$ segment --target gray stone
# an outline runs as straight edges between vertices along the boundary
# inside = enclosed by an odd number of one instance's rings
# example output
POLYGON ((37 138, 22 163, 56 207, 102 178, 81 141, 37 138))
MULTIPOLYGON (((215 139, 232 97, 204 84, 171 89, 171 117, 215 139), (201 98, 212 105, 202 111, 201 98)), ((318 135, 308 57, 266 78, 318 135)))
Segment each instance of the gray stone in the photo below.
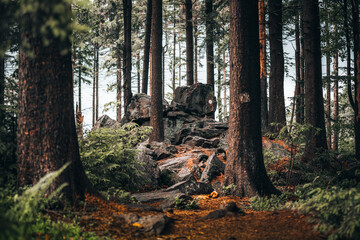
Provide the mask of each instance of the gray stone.
POLYGON ((108 116, 107 115, 103 115, 97 120, 91 131, 93 131, 102 128, 111 128, 111 127, 115 128, 120 127, 120 123, 112 119, 108 116))
POLYGON ((143 231, 151 235, 158 235, 162 233, 167 225, 168 224, 170 223, 170 218, 166 215, 162 214, 160 215, 154 215, 144 216, 139 219, 138 223, 143 226, 143 231))
POLYGON ((163 200, 167 198, 172 198, 182 193, 178 190, 171 191, 167 191, 159 190, 160 191, 156 191, 141 193, 132 194, 133 197, 138 201, 142 203, 148 203, 155 202, 163 200))
POLYGON ((188 195, 201 194, 208 194, 212 192, 213 190, 210 184, 209 183, 201 182, 197 182, 194 177, 193 177, 189 179, 175 184, 166 189, 165 191, 178 191, 182 193, 184 193, 188 195))
POLYGON ((215 153, 213 153, 210 157, 207 162, 207 164, 201 176, 201 177, 200 181, 203 182, 209 183, 217 176, 221 175, 221 173, 224 173, 225 168, 225 164, 215 156, 215 153))

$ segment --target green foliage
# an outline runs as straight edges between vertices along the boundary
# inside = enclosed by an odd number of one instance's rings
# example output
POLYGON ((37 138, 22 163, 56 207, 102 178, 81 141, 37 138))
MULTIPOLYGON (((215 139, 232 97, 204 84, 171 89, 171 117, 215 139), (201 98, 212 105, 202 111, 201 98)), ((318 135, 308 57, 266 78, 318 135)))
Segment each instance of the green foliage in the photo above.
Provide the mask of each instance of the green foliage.
POLYGON ((146 182, 141 171, 141 165, 136 157, 137 151, 133 147, 138 143, 148 137, 148 135, 151 131, 151 127, 138 127, 135 123, 130 123, 116 129, 110 128, 101 128, 88 134, 85 138, 80 140, 80 153, 82 162, 85 170, 89 178, 97 189, 101 191, 105 191, 112 187, 129 191, 135 191, 144 186, 145 181, 146 182))
POLYGON ((199 208, 199 204, 197 200, 196 199, 188 200, 187 200, 183 198, 176 197, 175 200, 175 208, 180 209, 188 210, 197 209, 199 208))
POLYGON ((359 188, 341 189, 343 188, 332 187, 331 189, 327 190, 321 188, 317 188, 310 192, 309 193, 310 198, 299 208, 305 213, 316 214, 316 218, 312 218, 312 222, 316 222, 315 229, 326 233, 330 233, 329 239, 360 239, 360 192, 359 188))
POLYGON ((231 184, 227 186, 223 186, 222 191, 224 195, 234 195, 235 192, 237 187, 235 184, 231 184))
POLYGON ((111 187, 106 191, 104 195, 105 195, 107 200, 115 201, 119 203, 135 203, 136 201, 131 195, 130 193, 125 191, 121 189, 117 189, 113 187, 111 187))
POLYGON ((287 202, 291 195, 287 192, 284 192, 280 195, 274 195, 262 197, 257 197, 251 198, 251 203, 247 207, 250 209, 258 211, 271 211, 278 210, 284 208, 285 203, 287 202))

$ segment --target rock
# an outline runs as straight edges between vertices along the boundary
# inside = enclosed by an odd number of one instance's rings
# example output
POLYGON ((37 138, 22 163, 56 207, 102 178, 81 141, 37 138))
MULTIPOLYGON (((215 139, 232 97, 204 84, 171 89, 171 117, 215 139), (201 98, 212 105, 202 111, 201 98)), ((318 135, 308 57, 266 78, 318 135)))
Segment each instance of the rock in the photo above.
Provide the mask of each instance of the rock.
POLYGON ((221 175, 221 173, 224 173, 225 168, 225 164, 215 156, 215 153, 213 153, 209 158, 207 162, 207 164, 201 176, 201 177, 200 181, 202 182, 209 183, 217 176, 221 175))
POLYGON ((104 127, 106 128, 108 128, 115 127, 113 128, 120 127, 120 123, 112 119, 108 116, 107 115, 103 115, 97 120, 91 131, 93 131, 104 127))
POLYGON ((158 235, 162 233, 167 225, 170 223, 170 219, 167 215, 161 214, 163 215, 154 215, 144 216, 139 219, 138 223, 143 226, 143 231, 151 235, 158 235))
POLYGON ((216 219, 220 218, 225 217, 228 211, 224 209, 220 209, 213 211, 208 214, 202 218, 200 219, 204 220, 211 219, 216 219))
POLYGON ((147 211, 162 212, 162 209, 149 206, 150 205, 140 204, 135 204, 131 203, 133 204, 126 204, 126 206, 130 207, 128 208, 133 208, 147 211))
POLYGON ((155 202, 163 200, 167 198, 174 198, 180 194, 182 193, 178 190, 170 191, 157 190, 159 191, 156 191, 141 193, 132 194, 133 197, 138 201, 142 203, 148 203, 155 202))
POLYGON ((178 150, 175 146, 171 145, 167 147, 166 150, 171 153, 173 154, 177 154, 178 152, 178 150))
POLYGON ((227 210, 225 211, 234 212, 238 212, 239 210, 239 209, 234 201, 232 201, 228 202, 224 207, 223 205, 223 209, 227 210))
POLYGON ((217 146, 220 142, 220 140, 218 139, 209 140, 198 136, 188 136, 183 140, 183 144, 186 144, 192 147, 198 146, 204 148, 216 148, 217 146))
POLYGON ((118 218, 122 218, 127 224, 131 224, 138 223, 142 228, 141 232, 142 231, 148 234, 153 235, 157 235, 162 233, 167 225, 170 221, 171 219, 165 215, 164 214, 156 215, 151 215, 140 217, 134 214, 130 213, 131 214, 122 214, 114 216, 114 217, 118 218))
POLYGON ((193 177, 189 179, 175 184, 166 189, 165 191, 176 191, 187 194, 187 195, 202 194, 208 194, 212 192, 213 190, 210 184, 208 183, 201 182, 197 182, 194 177, 193 177))
POLYGON ((185 201, 190 201, 193 199, 190 196, 183 193, 179 193, 181 194, 175 195, 165 199, 159 207, 165 211, 169 211, 168 210, 175 207, 176 199, 183 199, 185 201))
POLYGON ((175 89, 174 95, 174 99, 171 105, 173 111, 182 111, 192 115, 198 116, 202 117, 207 115, 210 116, 215 112, 217 103, 214 94, 214 90, 211 85, 198 83, 190 86, 182 86, 175 89))
MULTIPOLYGON (((131 99, 130 103, 124 116, 121 122, 122 124, 125 123, 132 121, 140 125, 149 125, 150 115, 151 97, 143 93, 139 93, 134 95, 131 99)), ((169 103, 165 100, 163 100, 163 108, 165 114, 169 109, 169 103)))
POLYGON ((147 180, 148 184, 151 188, 156 189, 160 187, 160 176, 161 172, 157 162, 153 159, 157 157, 156 156, 153 150, 150 149, 146 147, 147 143, 145 142, 140 144, 137 148, 139 151, 137 155, 137 160, 141 163, 140 170, 145 173, 143 177, 147 180))

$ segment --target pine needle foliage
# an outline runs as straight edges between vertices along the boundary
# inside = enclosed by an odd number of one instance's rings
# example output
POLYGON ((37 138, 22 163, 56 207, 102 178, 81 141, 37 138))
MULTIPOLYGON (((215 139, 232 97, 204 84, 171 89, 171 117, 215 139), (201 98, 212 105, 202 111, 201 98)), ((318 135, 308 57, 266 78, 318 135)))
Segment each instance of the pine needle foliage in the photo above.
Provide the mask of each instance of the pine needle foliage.
POLYGON ((134 123, 130 123, 118 128, 101 128, 88 134, 86 138, 80 140, 80 152, 82 163, 89 178, 97 189, 101 191, 106 191, 112 187, 130 191, 135 191, 144 186, 144 182, 146 182, 141 171, 141 164, 137 158, 137 150, 134 148, 136 144, 146 139, 151 132, 152 128, 150 127, 140 127, 134 123))

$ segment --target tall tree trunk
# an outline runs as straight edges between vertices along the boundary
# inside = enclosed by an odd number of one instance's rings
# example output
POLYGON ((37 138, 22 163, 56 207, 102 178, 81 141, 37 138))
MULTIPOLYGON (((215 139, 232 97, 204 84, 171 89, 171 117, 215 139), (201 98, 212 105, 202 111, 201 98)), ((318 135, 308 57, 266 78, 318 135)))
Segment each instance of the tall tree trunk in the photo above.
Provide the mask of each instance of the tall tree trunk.
POLYGON ((99 48, 97 45, 96 54, 96 70, 95 74, 96 80, 96 111, 95 120, 97 121, 99 117, 99 48))
POLYGON ((181 59, 182 54, 181 51, 181 41, 177 41, 179 42, 179 86, 181 86, 181 80, 182 76, 181 67, 182 66, 181 59))
POLYGON ((140 67, 140 53, 137 53, 137 60, 136 64, 137 70, 137 85, 138 89, 137 89, 138 91, 136 92, 140 93, 141 83, 140 70, 141 72, 140 67))
POLYGON ((295 59, 296 79, 296 88, 295 92, 296 92, 295 96, 296 112, 296 122, 299 123, 301 122, 301 98, 300 94, 301 90, 300 91, 301 83, 300 85, 301 77, 300 60, 301 62, 300 53, 300 29, 299 24, 300 26, 299 16, 300 15, 296 14, 295 19, 295 38, 296 44, 295 55, 295 59))
POLYGON ((186 23, 186 53, 187 77, 187 85, 189 86, 194 84, 194 83, 193 72, 194 74, 193 67, 194 63, 193 56, 193 34, 192 13, 192 0, 185 0, 186 23))
POLYGON ((79 110, 81 113, 82 109, 82 62, 79 58, 79 74, 78 81, 79 79, 78 90, 78 98, 79 110))
POLYGON ((213 17, 213 0, 205 0, 205 4, 206 24, 206 56, 207 76, 207 84, 210 84, 214 89, 214 54, 213 47, 214 49, 213 42, 214 42, 213 29, 214 24, 213 17))
MULTIPOLYGON (((60 16, 51 12, 41 12, 23 14, 21 21, 21 37, 23 41, 28 43, 28 50, 20 50, 19 65, 19 99, 18 122, 18 171, 17 182, 20 187, 29 184, 34 184, 47 173, 57 170, 67 162, 71 160, 71 165, 54 181, 49 190, 53 191, 65 182, 69 184, 62 191, 64 198, 73 203, 78 196, 83 200, 85 191, 89 193, 96 192, 87 178, 81 164, 75 126, 71 53, 71 46, 69 38, 60 39, 50 34, 46 35, 48 43, 45 47, 42 41, 43 37, 38 24, 60 16)), ((65 7, 65 12, 61 15, 62 19, 57 27, 69 36, 72 34, 69 30, 71 11, 70 6, 67 2, 58 0, 43 3, 46 9, 54 9, 57 3, 65 7)), ((26 0, 25 4, 30 4, 26 0)))
MULTIPOLYGON (((334 78, 334 108, 333 113, 334 125, 336 126, 333 133, 332 145, 332 149, 333 151, 337 151, 338 149, 338 140, 339 132, 337 128, 338 128, 338 121, 339 116, 338 115, 339 111, 339 107, 338 88, 339 90, 338 81, 338 51, 336 51, 334 57, 333 65, 333 69, 334 73, 333 72, 334 78)), ((337 28, 335 24, 335 31, 337 34, 337 28)))
POLYGON ((265 132, 268 130, 268 111, 267 84, 267 79, 266 56, 266 33, 265 10, 265 0, 259 0, 258 2, 259 14, 259 30, 260 64, 260 70, 261 92, 261 119, 262 131, 265 132))
POLYGON ((175 91, 176 85, 176 24, 175 1, 174 2, 174 8, 173 25, 173 67, 172 78, 172 82, 173 98, 174 98, 175 91))
POLYGON ((117 48, 117 75, 116 73, 117 81, 117 99, 116 97, 117 103, 117 108, 116 106, 117 114, 117 121, 120 122, 122 113, 121 108, 122 104, 121 103, 122 96, 121 92, 122 86, 122 73, 121 58, 120 49, 120 45, 118 45, 117 48))
POLYGON ((124 92, 124 114, 128 114, 127 110, 131 100, 132 95, 131 88, 131 65, 132 67, 131 60, 131 22, 132 4, 132 0, 123 0, 124 16, 124 40, 125 44, 123 52, 124 56, 123 55, 124 75, 124 82, 123 86, 124 92))
POLYGON ((217 93, 217 97, 218 107, 217 105, 218 111, 218 120, 221 122, 223 118, 222 103, 221 95, 222 91, 222 80, 221 75, 222 75, 221 71, 222 67, 221 60, 221 51, 219 47, 220 40, 219 42, 218 40, 217 55, 218 63, 217 72, 218 82, 217 80, 218 86, 217 93))
POLYGON ((348 6, 347 0, 344 0, 343 10, 344 26, 345 35, 346 41, 347 63, 347 84, 348 96, 351 107, 354 108, 354 102, 352 94, 351 85, 351 55, 350 36, 348 24, 349 26, 349 24, 347 12, 347 4, 348 6))
POLYGON ((96 43, 94 46, 93 57, 94 57, 93 68, 93 91, 92 108, 93 109, 92 116, 92 126, 94 126, 96 121, 96 43))
MULTIPOLYGON (((327 143, 329 150, 331 147, 331 83, 330 79, 331 69, 330 70, 331 60, 329 50, 329 44, 330 46, 329 37, 327 37, 326 42, 326 46, 328 50, 326 54, 326 75, 327 79, 326 86, 326 116, 327 136, 327 143)), ((329 27, 328 20, 326 20, 325 27, 325 29, 328 36, 329 33, 329 27)), ((325 8, 327 8, 327 6, 325 3, 325 8)))
POLYGON ((234 183, 236 186, 235 194, 242 197, 261 196, 279 193, 269 179, 266 172, 263 159, 261 133, 261 114, 260 110, 261 106, 260 85, 259 39, 258 18, 258 4, 255 0, 250 2, 243 0, 230 0, 230 104, 230 110, 228 138, 228 155, 226 163, 223 186, 227 186, 234 183))
POLYGON ((224 82, 223 87, 224 85, 224 117, 227 117, 228 113, 227 115, 227 89, 226 72, 226 55, 225 51, 226 51, 224 48, 223 57, 223 64, 224 62, 223 70, 223 74, 224 82))
POLYGON ((305 66, 304 47, 304 28, 303 13, 301 10, 300 21, 300 69, 299 96, 300 100, 299 109, 299 119, 298 123, 303 124, 304 124, 305 120, 305 85, 304 87, 305 81, 305 66))
POLYGON ((146 23, 145 30, 145 37, 144 56, 143 68, 142 83, 142 93, 148 94, 147 93, 148 85, 149 65, 150 44, 151 29, 152 13, 152 0, 148 0, 147 3, 146 23))
POLYGON ((314 157, 317 150, 327 150, 325 125, 324 114, 324 109, 322 87, 321 58, 320 31, 320 20, 318 0, 302 0, 302 6, 304 17, 304 31, 305 75, 305 107, 306 123, 311 125, 316 128, 320 129, 320 132, 314 136, 309 136, 313 138, 306 144, 303 157, 303 160, 310 162, 314 157))
POLYGON ((0 126, 2 127, 4 126, 5 114, 5 105, 4 107, 5 99, 5 59, 4 54, 3 56, 1 52, 0 54, 0 126))
POLYGON ((162 65, 157 63, 161 63, 162 61, 162 0, 153 0, 152 13, 153 18, 152 23, 152 30, 151 53, 151 88, 150 86, 151 94, 151 105, 150 112, 151 110, 150 124, 153 128, 153 131, 150 137, 150 142, 154 141, 161 142, 164 140, 163 114, 162 93, 162 65))
POLYGON ((197 27, 197 22, 194 22, 194 82, 195 84, 198 83, 198 44, 197 27))
POLYGON ((269 123, 275 123, 275 126, 270 126, 270 130, 275 133, 278 133, 282 127, 286 125, 285 109, 284 90, 284 59, 282 37, 282 0, 274 0, 269 2, 269 29, 270 51, 270 58, 271 66, 270 70, 269 93, 269 123))
POLYGON ((354 101, 355 123, 354 130, 355 128, 355 150, 356 158, 359 162, 360 160, 360 50, 359 46, 360 42, 359 37, 360 39, 359 30, 359 1, 357 0, 353 0, 352 2, 351 0, 352 6, 353 26, 354 48, 354 78, 355 94, 354 101))

